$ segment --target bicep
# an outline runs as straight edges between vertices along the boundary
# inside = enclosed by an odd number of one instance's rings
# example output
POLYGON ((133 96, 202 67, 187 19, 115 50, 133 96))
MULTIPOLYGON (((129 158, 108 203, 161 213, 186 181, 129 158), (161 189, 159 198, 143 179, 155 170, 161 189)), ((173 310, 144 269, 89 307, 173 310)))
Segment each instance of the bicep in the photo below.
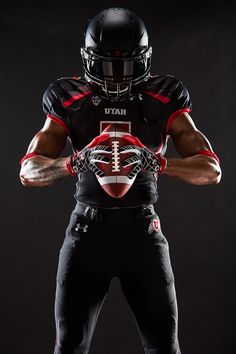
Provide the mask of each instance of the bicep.
POLYGON ((210 143, 205 135, 200 131, 196 127, 192 119, 188 113, 184 112, 175 118, 168 132, 168 134, 172 137, 175 147, 178 152, 182 157, 186 157, 191 156, 197 154, 201 150, 206 150, 213 151, 210 143))
POLYGON ((34 137, 30 143, 27 150, 27 154, 34 152, 43 156, 51 158, 55 158, 59 157, 65 146, 67 137, 67 134, 64 128, 59 124, 55 122, 48 118, 47 118, 43 127, 34 137))

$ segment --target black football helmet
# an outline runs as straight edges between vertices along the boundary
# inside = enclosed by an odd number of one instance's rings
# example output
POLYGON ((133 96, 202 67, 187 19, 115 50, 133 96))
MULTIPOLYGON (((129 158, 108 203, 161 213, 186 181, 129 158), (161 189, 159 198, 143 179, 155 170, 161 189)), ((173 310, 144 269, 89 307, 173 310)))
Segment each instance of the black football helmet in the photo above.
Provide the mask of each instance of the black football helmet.
POLYGON ((110 8, 100 12, 90 21, 85 34, 85 42, 81 50, 82 59, 85 72, 85 78, 99 87, 101 94, 105 97, 115 101, 127 99, 133 96, 132 91, 133 85, 136 85, 148 78, 150 72, 152 49, 149 44, 148 35, 143 21, 133 12, 124 8, 110 8))

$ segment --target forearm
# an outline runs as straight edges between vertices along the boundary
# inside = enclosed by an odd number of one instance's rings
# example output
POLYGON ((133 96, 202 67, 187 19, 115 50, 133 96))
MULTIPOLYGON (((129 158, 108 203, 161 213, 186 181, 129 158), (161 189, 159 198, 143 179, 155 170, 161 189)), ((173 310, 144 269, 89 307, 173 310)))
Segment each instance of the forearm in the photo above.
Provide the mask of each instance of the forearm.
POLYGON ((214 159, 199 155, 189 157, 185 158, 167 158, 167 166, 163 173, 164 174, 188 183, 197 185, 214 184, 219 183, 221 176, 221 171, 220 166, 214 159))
POLYGON ((21 168, 20 175, 21 183, 25 186, 35 186, 41 187, 53 184, 57 181, 62 179, 70 175, 70 174, 66 166, 66 162, 67 158, 65 157, 61 158, 53 159, 39 155, 31 158, 25 161, 21 168))

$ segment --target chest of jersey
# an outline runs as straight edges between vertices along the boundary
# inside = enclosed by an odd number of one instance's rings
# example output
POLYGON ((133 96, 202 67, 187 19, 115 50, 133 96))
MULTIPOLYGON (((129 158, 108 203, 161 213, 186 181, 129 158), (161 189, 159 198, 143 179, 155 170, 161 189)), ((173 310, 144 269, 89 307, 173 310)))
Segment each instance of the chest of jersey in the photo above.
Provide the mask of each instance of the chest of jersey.
POLYGON ((91 95, 82 102, 78 102, 68 109, 68 117, 71 135, 71 141, 74 147, 79 150, 89 143, 93 138, 101 134, 101 133, 108 123, 122 122, 126 124, 130 133, 140 139, 142 143, 152 150, 156 150, 159 146, 162 140, 161 131, 161 111, 155 110, 155 112, 149 112, 147 108, 147 101, 141 97, 131 100, 120 102, 113 102, 91 95), (155 119, 150 119, 150 116, 155 117, 155 119))

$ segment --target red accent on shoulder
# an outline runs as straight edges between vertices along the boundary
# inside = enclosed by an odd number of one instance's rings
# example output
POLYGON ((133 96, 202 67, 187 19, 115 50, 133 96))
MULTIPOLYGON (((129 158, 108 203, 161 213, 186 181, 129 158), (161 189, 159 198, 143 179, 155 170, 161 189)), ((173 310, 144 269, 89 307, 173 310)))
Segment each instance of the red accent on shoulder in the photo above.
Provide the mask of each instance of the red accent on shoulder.
POLYGON ((69 107, 72 104, 77 100, 78 100, 87 95, 91 93, 93 91, 85 91, 87 92, 80 93, 76 95, 72 96, 67 100, 63 102, 63 106, 65 107, 69 107))
POLYGON ((33 152, 29 153, 24 156, 23 157, 20 161, 19 159, 19 163, 22 165, 23 162, 27 159, 33 156, 39 155, 40 154, 36 152, 33 152))
POLYGON ((188 108, 184 108, 180 109, 172 113, 169 117, 167 122, 166 133, 167 135, 168 133, 168 131, 174 119, 179 115, 184 112, 190 113, 188 112, 192 111, 188 108))
POLYGON ((209 156, 213 158, 219 163, 220 163, 220 159, 219 158, 214 152, 207 150, 200 150, 200 151, 196 153, 198 154, 205 155, 209 156))
POLYGON ((170 100, 170 98, 168 97, 163 96, 157 93, 157 94, 154 93, 150 91, 145 91, 144 93, 149 95, 165 104, 169 102, 170 100))
POLYGON ((70 135, 70 134, 69 130, 64 122, 60 119, 50 114, 48 114, 47 117, 49 118, 53 121, 61 125, 61 127, 62 125, 68 135, 70 135))

